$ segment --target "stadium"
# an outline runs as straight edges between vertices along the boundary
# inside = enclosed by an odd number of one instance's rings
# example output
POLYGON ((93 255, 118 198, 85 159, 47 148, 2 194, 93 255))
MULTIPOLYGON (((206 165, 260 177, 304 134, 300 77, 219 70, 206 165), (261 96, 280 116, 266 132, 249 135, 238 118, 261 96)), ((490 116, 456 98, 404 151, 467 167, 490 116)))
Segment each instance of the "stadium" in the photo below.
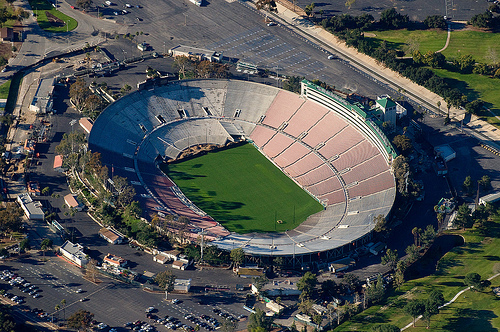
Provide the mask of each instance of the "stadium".
POLYGON ((342 256, 371 240, 375 215, 389 215, 396 195, 395 182, 390 166, 396 154, 388 140, 359 104, 352 104, 332 93, 305 80, 301 84, 301 95, 262 84, 235 80, 200 80, 177 81, 164 85, 131 93, 108 106, 96 120, 89 137, 89 147, 92 152, 100 152, 103 164, 113 169, 113 174, 127 177, 136 190, 138 199, 147 215, 154 213, 162 217, 168 214, 190 217, 188 236, 195 240, 202 230, 206 238, 222 249, 243 248, 247 256, 257 262, 279 256, 285 258, 285 264, 295 265, 314 260, 329 261, 342 256), (322 205, 321 211, 314 213, 301 223, 280 232, 254 232, 243 234, 228 231, 224 226, 191 201, 174 182, 159 169, 164 160, 175 159, 189 147, 211 144, 221 146, 243 140, 249 142, 278 169, 322 205))

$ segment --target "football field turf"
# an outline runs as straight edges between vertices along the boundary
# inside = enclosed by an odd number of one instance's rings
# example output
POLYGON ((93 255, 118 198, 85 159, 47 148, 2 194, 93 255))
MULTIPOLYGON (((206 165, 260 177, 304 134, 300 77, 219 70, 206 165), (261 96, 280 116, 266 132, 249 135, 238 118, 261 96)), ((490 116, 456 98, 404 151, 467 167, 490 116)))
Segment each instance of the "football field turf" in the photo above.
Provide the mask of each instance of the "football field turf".
POLYGON ((175 164, 164 165, 163 169, 190 200, 220 223, 230 231, 241 233, 283 231, 295 228, 310 215, 322 210, 323 206, 290 179, 267 159, 251 144, 246 144, 222 151, 214 152, 175 164))

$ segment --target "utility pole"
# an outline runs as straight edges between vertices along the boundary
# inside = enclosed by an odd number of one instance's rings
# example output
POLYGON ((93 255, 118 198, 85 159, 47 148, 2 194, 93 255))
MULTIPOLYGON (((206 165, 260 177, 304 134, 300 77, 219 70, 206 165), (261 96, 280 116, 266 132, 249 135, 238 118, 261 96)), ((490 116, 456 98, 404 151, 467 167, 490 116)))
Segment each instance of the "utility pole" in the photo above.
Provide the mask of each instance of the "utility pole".
POLYGON ((201 234, 201 250, 200 259, 200 263, 203 262, 203 256, 204 242, 204 238, 205 232, 203 228, 200 234, 201 234))

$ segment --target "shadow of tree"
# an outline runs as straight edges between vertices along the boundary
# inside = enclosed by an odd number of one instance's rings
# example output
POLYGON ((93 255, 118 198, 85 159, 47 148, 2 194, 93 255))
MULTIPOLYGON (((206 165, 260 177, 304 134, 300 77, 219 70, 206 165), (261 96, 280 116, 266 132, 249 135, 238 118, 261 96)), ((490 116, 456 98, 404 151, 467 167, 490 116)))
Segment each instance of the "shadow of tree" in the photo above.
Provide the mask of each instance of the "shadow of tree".
POLYGON ((499 331, 493 327, 491 321, 498 317, 493 311, 487 310, 477 310, 470 308, 458 308, 455 312, 455 317, 451 317, 447 320, 447 324, 443 325, 443 330, 450 331, 475 331, 488 332, 499 331))

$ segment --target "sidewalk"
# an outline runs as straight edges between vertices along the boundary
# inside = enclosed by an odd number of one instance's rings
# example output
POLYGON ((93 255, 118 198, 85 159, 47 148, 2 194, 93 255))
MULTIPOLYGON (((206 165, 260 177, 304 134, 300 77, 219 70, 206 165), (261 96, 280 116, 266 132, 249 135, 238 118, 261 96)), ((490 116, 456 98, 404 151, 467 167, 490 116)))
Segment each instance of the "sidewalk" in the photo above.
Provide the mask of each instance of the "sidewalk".
MULTIPOLYGON (((281 5, 287 0, 278 0, 282 3, 277 3, 278 13, 273 15, 280 18, 287 25, 309 39, 309 40, 334 53, 338 53, 346 58, 350 64, 362 71, 366 71, 364 67, 380 76, 377 77, 396 90, 402 89, 410 94, 416 96, 426 103, 426 107, 431 109, 436 112, 444 114, 444 110, 438 109, 437 105, 438 101, 443 105, 447 105, 444 99, 438 95, 415 83, 393 71, 379 64, 372 58, 364 54, 360 53, 355 49, 347 46, 335 36, 321 27, 315 25, 308 19, 301 16, 289 9, 291 5, 285 6, 281 5)), ((484 121, 473 115, 467 126, 472 129, 471 133, 482 142, 493 146, 500 150, 500 131, 492 125, 484 121)), ((450 117, 459 123, 465 117, 466 111, 452 107, 450 110, 450 117)))

